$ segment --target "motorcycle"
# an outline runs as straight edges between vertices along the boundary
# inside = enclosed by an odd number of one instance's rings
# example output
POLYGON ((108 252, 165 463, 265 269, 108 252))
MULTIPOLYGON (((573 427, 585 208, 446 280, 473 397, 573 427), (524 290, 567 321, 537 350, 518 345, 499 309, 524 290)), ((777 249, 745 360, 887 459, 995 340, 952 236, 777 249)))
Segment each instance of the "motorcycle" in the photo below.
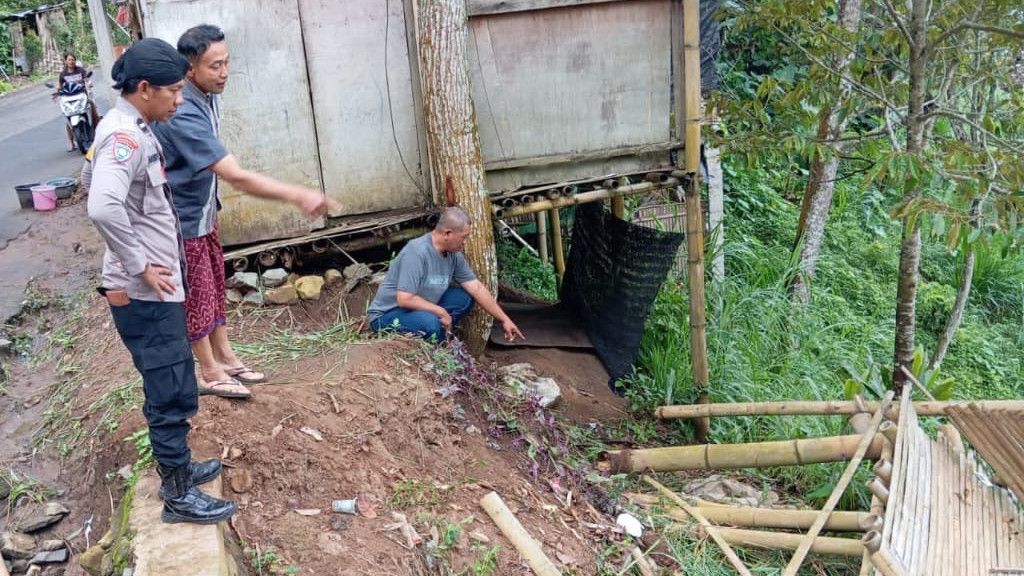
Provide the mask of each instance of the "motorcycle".
MULTIPOLYGON (((95 129, 90 112, 89 97, 86 85, 66 81, 62 88, 53 95, 59 99, 59 104, 62 112, 66 118, 76 146, 81 153, 85 154, 92 144, 95 134, 95 129)), ((87 78, 93 75, 91 71, 86 74, 87 78)), ((53 83, 46 83, 48 87, 53 88, 53 83)))

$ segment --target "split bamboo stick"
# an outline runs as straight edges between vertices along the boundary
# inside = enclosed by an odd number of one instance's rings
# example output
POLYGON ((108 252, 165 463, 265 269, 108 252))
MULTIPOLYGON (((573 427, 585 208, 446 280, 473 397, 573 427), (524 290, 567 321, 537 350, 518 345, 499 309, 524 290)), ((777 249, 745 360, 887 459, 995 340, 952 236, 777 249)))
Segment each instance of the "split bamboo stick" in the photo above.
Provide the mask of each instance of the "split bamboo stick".
POLYGON ((673 492, 649 476, 644 475, 643 480, 656 489, 697 521, 707 530, 709 535, 719 546, 731 565, 736 569, 739 574, 746 576, 752 576, 749 570, 739 558, 726 540, 719 535, 717 527, 713 527, 710 523, 698 509, 690 505, 673 492))
POLYGON ((510 540, 517 550, 525 559, 537 576, 561 576, 561 572, 545 554, 541 546, 526 530, 505 504, 497 493, 492 491, 483 497, 479 503, 506 537, 510 540))
POLYGON ((610 201, 611 205, 611 211, 614 216, 619 219, 625 220, 625 207, 624 198, 619 195, 612 197, 610 201))
MULTIPOLYGON (((655 417, 662 419, 679 419, 732 416, 777 415, 845 415, 854 414, 860 411, 855 402, 851 401, 786 401, 780 402, 725 403, 721 404, 668 405, 655 408, 655 417)), ((962 401, 930 401, 913 403, 916 413, 921 416, 944 416, 948 408, 974 404, 983 410, 1024 410, 1024 400, 989 400, 972 402, 962 401)), ((864 406, 871 412, 877 411, 878 401, 865 401, 864 406)), ((894 407, 887 416, 895 420, 899 411, 894 407)))
POLYGON ((930 439, 919 427, 913 430, 915 435, 920 469, 916 490, 916 508, 914 528, 915 537, 914 554, 910 569, 914 573, 921 573, 925 565, 928 548, 928 537, 932 520, 931 511, 934 471, 930 439))
POLYGON ((899 552, 896 548, 896 544, 902 536, 901 528, 899 523, 903 512, 903 507, 900 499, 903 493, 902 486, 906 483, 908 456, 907 430, 914 419, 912 410, 909 409, 910 403, 910 395, 906 395, 901 399, 900 406, 901 416, 898 421, 898 432, 895 444, 889 444, 893 449, 893 466, 894 470, 889 489, 896 492, 897 496, 886 500, 885 520, 883 524, 882 541, 881 545, 888 548, 889 552, 899 556, 899 552))
POLYGON ((948 527, 948 518, 945 514, 944 504, 949 495, 945 491, 945 485, 943 475, 945 468, 945 461, 944 456, 946 449, 941 441, 931 442, 934 483, 934 488, 931 493, 932 519, 929 526, 929 534, 928 541, 931 552, 924 567, 925 573, 938 575, 942 573, 946 547, 939 544, 949 542, 945 531, 948 527))
POLYGON ((638 546, 632 546, 630 549, 630 553, 634 560, 634 564, 640 572, 642 576, 656 576, 654 571, 649 564, 649 560, 639 548, 638 546))
POLYGON ((549 214, 551 229, 550 228, 554 264, 559 287, 561 286, 562 281, 565 271, 564 247, 562 237, 562 231, 559 211, 557 207, 550 210, 549 214))
MULTIPOLYGON (((805 530, 811 526, 817 515, 817 510, 776 509, 714 504, 698 501, 696 506, 711 524, 748 528, 767 528, 805 530)), ((864 532, 861 523, 869 515, 863 512, 835 511, 829 515, 824 529, 829 531, 844 532, 864 532)), ((641 507, 648 508, 658 503, 658 499, 655 495, 630 493, 625 495, 628 500, 641 507)), ((689 517, 682 510, 670 509, 666 512, 669 517, 676 520, 685 521, 689 517)))
MULTIPOLYGON (((649 449, 621 450, 608 451, 605 455, 606 464, 614 473, 627 472, 690 470, 705 469, 727 469, 797 465, 848 460, 856 451, 862 435, 853 435, 741 444, 682 446, 649 449)), ((869 446, 866 457, 876 459, 881 452, 884 441, 876 436, 869 446)))
POLYGON ((884 397, 880 406, 874 415, 868 428, 862 436, 855 453, 848 463, 844 472, 839 479, 828 499, 783 572, 783 576, 796 576, 797 571, 802 564, 812 544, 822 529, 829 514, 833 511, 852 479, 875 437, 877 431, 883 420, 885 411, 891 403, 895 392, 889 391, 884 397))
POLYGON ((944 436, 949 445, 949 448, 955 451, 963 451, 963 443, 962 438, 955 426, 947 423, 939 426, 937 431, 939 435, 944 436))
MULTIPOLYGON (((731 545, 743 547, 751 547, 780 550, 794 550, 799 546, 802 536, 795 534, 720 527, 713 527, 716 532, 731 545)), ((856 557, 860 556, 864 548, 858 540, 848 538, 828 537, 818 537, 811 548, 811 552, 817 554, 856 557)))

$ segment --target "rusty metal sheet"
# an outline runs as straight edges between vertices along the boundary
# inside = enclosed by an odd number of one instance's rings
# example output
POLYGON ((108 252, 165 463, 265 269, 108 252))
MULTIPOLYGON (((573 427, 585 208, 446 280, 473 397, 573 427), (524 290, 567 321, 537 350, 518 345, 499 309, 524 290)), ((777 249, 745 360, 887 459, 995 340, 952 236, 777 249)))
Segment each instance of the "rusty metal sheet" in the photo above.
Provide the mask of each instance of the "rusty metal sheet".
MULTIPOLYGON (((147 35, 162 38, 174 45, 182 32, 199 23, 209 23, 221 27, 225 32, 231 59, 230 79, 222 100, 221 136, 226 145, 244 167, 284 181, 322 189, 319 158, 307 76, 298 4, 293 0, 263 0, 257 4, 246 0, 146 0, 143 5, 147 35)), ((225 246, 300 235, 323 226, 323 218, 311 219, 290 206, 258 199, 241 193, 222 183, 221 236, 225 246)))
POLYGON ((341 3, 330 0, 299 0, 325 189, 330 196, 343 204, 342 214, 353 214, 423 204, 429 196, 429 184, 424 175, 428 169, 425 149, 421 148, 421 110, 415 99, 404 3, 400 0, 351 0, 341 3))
MULTIPOLYGON (((640 0, 554 8, 470 18, 470 69, 483 154, 487 162, 578 153, 665 142, 671 139, 671 3, 667 0, 640 0)), ((667 152, 655 158, 638 156, 591 162, 576 162, 488 172, 488 189, 495 190, 511 188, 533 181, 560 180, 606 172, 618 172, 667 164, 667 152)))

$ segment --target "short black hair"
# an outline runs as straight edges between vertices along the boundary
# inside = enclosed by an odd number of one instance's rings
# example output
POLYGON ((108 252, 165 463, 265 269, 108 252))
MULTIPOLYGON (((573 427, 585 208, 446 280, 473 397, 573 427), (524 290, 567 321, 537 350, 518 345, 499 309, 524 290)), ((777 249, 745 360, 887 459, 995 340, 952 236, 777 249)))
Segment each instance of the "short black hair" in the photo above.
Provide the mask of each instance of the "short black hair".
POLYGON ((211 44, 224 41, 225 37, 224 33, 219 27, 207 24, 203 24, 191 28, 182 34, 177 43, 177 50, 191 62, 197 61, 208 49, 211 44))
POLYGON ((75 53, 69 51, 64 55, 65 60, 69 57, 77 58, 75 54, 75 53))

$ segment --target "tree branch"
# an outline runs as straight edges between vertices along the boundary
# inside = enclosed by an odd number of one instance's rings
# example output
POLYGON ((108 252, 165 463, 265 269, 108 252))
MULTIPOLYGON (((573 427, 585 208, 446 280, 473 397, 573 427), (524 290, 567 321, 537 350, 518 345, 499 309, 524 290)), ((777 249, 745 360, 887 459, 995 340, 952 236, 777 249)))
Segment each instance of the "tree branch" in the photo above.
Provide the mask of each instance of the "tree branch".
POLYGON ((914 43, 909 31, 904 22, 902 21, 891 0, 883 0, 883 4, 886 10, 893 22, 903 35, 910 45, 913 48, 914 43))
POLYGON ((940 116, 961 122, 968 125, 977 130, 979 134, 983 134, 997 144, 1019 154, 1024 154, 1024 149, 1013 142, 1002 138, 992 133, 976 122, 964 115, 960 113, 948 110, 936 109, 921 116, 921 122, 933 117, 940 116))
POLYGON ((1006 36, 1020 40, 1024 40, 1024 32, 1022 32, 1010 29, 994 26, 973 22, 965 22, 959 25, 962 28, 966 28, 1006 36))

